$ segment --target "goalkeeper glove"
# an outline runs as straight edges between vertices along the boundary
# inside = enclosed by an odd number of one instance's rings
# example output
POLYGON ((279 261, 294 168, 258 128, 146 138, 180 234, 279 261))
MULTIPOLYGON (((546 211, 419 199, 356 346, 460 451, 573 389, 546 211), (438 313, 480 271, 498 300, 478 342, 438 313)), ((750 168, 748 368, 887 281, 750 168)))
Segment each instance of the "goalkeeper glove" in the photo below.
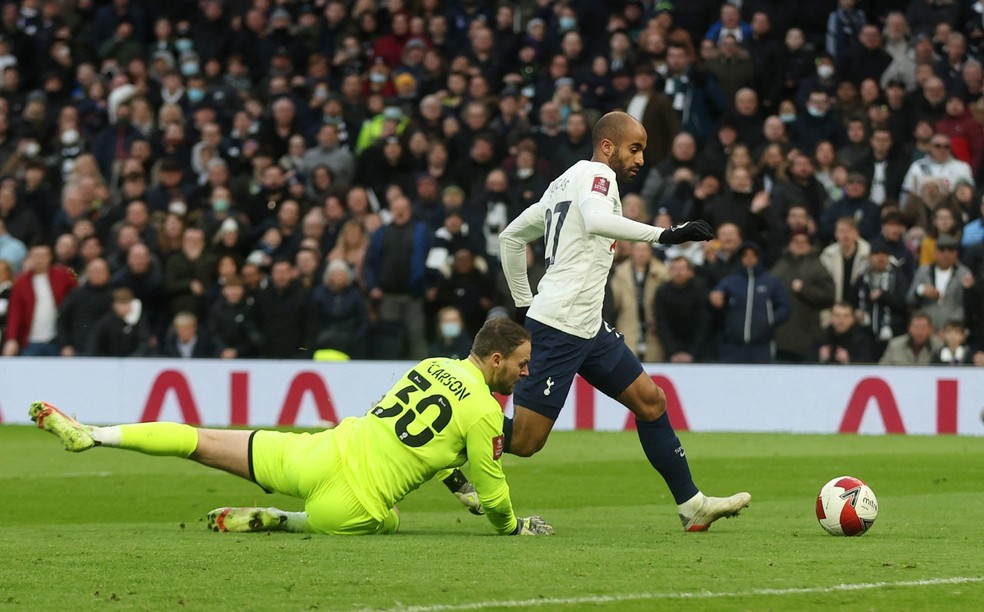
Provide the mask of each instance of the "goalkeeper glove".
POLYGON ((524 518, 517 517, 517 526, 512 535, 550 535, 554 534, 554 530, 552 526, 545 521, 540 515, 534 515, 524 518))
POLYGON ((714 238, 714 234, 709 224, 702 220, 688 222, 669 228, 663 230, 659 237, 658 242, 661 244, 680 244, 692 241, 705 241, 714 238))
POLYGON ((458 469, 454 469, 448 477, 443 480, 444 483, 452 493, 472 514, 479 515, 483 515, 484 511, 474 485, 467 480, 462 472, 458 469))
POLYGON ((472 514, 479 515, 484 515, 484 510, 482 506, 477 493, 473 484, 467 481, 462 487, 453 493, 458 499, 472 514))

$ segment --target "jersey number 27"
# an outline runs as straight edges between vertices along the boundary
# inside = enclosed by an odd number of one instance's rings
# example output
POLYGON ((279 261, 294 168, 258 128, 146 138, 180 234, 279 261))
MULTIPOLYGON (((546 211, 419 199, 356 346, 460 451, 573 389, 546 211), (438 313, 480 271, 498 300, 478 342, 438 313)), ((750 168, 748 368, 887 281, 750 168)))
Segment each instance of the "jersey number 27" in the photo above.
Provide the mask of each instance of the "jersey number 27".
POLYGON ((406 375, 411 383, 395 392, 396 401, 391 407, 375 406, 370 413, 380 418, 392 418, 399 417, 394 426, 395 433, 400 441, 411 447, 421 447, 446 428, 452 418, 452 409, 449 401, 444 395, 434 394, 421 398, 410 408, 410 395, 426 391, 431 387, 431 383, 413 369, 406 375), (410 433, 409 427, 432 406, 437 408, 438 412, 430 424, 419 425, 414 429, 420 429, 419 433, 410 433))
POLYGON ((545 247, 547 254, 545 258, 545 270, 549 268, 556 259, 560 234, 572 201, 571 200, 558 202, 553 209, 547 209, 545 215, 545 230, 544 234, 545 242, 545 247), (551 232, 554 221, 557 227, 551 232))

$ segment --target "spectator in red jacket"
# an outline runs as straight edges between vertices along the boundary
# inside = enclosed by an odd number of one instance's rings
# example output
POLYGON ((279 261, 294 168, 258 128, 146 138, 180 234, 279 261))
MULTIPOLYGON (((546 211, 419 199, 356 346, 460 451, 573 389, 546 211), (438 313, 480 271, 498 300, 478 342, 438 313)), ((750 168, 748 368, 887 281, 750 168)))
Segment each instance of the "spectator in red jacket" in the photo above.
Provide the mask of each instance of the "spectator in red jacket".
POLYGON ((984 127, 973 118, 964 101, 959 95, 953 94, 948 97, 945 108, 945 114, 935 125, 937 133, 944 134, 950 137, 954 157, 969 164, 972 170, 977 171, 984 151, 984 127))
POLYGON ((71 270, 53 263, 53 254, 50 246, 43 244, 31 247, 24 271, 15 281, 11 291, 6 334, 2 352, 4 356, 59 356, 59 348, 56 341, 58 333, 57 325, 58 309, 68 294, 78 283, 71 270))
POLYGON ((389 34, 377 38, 373 45, 373 55, 383 59, 392 70, 401 65, 404 48, 410 38, 409 27, 409 15, 403 11, 392 14, 389 34))

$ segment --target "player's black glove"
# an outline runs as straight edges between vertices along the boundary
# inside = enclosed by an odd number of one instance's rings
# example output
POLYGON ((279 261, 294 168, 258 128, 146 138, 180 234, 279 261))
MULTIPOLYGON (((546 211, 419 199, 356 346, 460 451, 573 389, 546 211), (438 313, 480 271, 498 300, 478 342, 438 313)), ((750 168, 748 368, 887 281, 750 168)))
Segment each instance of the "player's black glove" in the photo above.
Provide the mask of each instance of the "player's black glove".
POLYGON ((511 535, 550 535, 554 534, 554 530, 552 526, 545 521, 540 515, 533 515, 532 516, 523 518, 517 517, 517 528, 511 535))
POLYGON ((661 244, 680 244, 692 241, 705 241, 714 238, 714 234, 712 229, 709 224, 702 220, 688 222, 665 229, 660 235, 658 241, 661 244))

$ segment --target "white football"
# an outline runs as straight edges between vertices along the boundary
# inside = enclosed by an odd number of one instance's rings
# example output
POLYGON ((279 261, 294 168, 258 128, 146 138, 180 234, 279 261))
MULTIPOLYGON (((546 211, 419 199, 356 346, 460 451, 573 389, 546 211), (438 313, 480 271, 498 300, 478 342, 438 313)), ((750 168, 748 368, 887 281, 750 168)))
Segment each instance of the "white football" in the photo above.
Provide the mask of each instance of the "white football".
POLYGON ((841 536, 861 536, 873 525, 878 513, 877 499, 869 486, 858 478, 847 476, 840 476, 829 481, 821 489, 816 501, 816 514, 821 526, 832 535, 841 536))

